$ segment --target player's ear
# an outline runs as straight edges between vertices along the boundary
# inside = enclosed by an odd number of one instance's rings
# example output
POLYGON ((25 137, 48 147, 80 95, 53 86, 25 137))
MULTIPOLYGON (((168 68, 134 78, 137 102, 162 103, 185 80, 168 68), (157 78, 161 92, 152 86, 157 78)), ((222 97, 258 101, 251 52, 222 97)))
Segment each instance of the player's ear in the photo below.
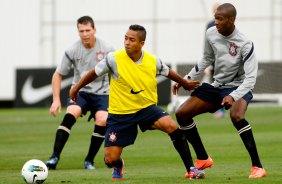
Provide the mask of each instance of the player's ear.
POLYGON ((143 47, 145 43, 145 41, 140 41, 140 43, 142 46, 143 47))
POLYGON ((235 22, 235 18, 236 17, 233 16, 229 17, 229 19, 230 23, 234 24, 235 22))

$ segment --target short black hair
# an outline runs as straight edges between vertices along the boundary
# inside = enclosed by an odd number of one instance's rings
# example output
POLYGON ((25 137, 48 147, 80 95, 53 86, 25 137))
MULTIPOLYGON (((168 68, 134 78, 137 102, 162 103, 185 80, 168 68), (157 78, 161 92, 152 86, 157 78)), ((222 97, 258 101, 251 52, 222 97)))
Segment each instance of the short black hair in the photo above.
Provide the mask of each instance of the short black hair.
POLYGON ((235 7, 233 7, 235 6, 229 3, 223 3, 225 4, 221 4, 217 9, 219 10, 226 9, 228 14, 228 16, 236 18, 237 12, 235 7))
POLYGON ((137 31, 141 33, 139 36, 139 41, 145 41, 146 39, 146 30, 143 26, 136 24, 132 25, 130 25, 129 28, 129 30, 137 31))
POLYGON ((95 24, 93 19, 89 16, 84 16, 80 17, 77 21, 77 26, 78 28, 78 24, 85 24, 83 25, 90 23, 92 28, 94 29, 95 28, 95 24))

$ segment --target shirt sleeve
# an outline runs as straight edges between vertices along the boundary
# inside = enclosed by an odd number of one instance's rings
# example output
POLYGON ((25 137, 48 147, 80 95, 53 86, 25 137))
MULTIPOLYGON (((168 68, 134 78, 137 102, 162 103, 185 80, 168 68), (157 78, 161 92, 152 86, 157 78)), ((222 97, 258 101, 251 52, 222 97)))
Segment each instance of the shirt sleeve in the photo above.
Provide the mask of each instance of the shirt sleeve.
POLYGON ((198 79, 203 71, 215 61, 215 57, 214 52, 209 42, 208 37, 209 31, 207 31, 206 34, 205 38, 204 47, 203 56, 201 60, 197 62, 197 63, 186 76, 183 77, 185 78, 191 79, 193 80, 198 79))
POLYGON ((67 75, 70 71, 72 68, 73 63, 73 59, 72 59, 70 54, 66 51, 65 50, 65 54, 64 54, 62 59, 59 65, 57 66, 56 71, 62 75, 67 75))
POLYGON ((169 67, 165 64, 162 62, 160 58, 157 58, 157 64, 156 62, 157 68, 157 75, 168 76, 169 72, 169 67))
POLYGON ((232 96, 235 101, 241 98, 251 90, 253 89, 256 82, 256 79, 258 67, 258 62, 255 55, 254 50, 254 46, 252 42, 247 42, 242 48, 242 56, 244 64, 245 79, 244 79, 242 84, 234 91, 229 95, 232 96))
POLYGON ((107 54, 106 57, 95 66, 95 71, 97 76, 101 76, 107 73, 109 73, 116 79, 118 76, 117 71, 117 67, 113 52, 111 52, 107 54))

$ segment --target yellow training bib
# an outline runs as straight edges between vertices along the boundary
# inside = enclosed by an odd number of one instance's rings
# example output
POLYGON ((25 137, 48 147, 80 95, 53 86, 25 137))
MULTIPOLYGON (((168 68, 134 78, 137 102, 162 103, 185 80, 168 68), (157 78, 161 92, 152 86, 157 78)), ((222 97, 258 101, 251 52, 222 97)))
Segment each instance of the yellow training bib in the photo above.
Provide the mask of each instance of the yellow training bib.
POLYGON ((110 87, 109 102, 109 113, 116 114, 129 114, 134 113, 140 110, 153 104, 157 104, 157 90, 156 67, 156 57, 149 53, 144 50, 144 55, 141 63, 137 64, 129 57, 124 49, 114 53, 115 60, 117 65, 118 76, 117 80, 111 77, 110 87))

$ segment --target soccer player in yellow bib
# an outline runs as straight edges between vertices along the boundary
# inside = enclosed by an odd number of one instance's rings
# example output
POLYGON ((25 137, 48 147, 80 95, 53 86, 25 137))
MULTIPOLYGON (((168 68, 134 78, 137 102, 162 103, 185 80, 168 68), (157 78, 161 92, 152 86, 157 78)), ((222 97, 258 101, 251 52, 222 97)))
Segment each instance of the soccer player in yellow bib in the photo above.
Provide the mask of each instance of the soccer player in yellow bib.
POLYGON ((124 49, 110 53, 97 65, 86 74, 70 91, 70 98, 76 102, 78 93, 81 88, 94 80, 98 77, 108 73, 111 75, 109 101, 109 113, 107 121, 105 139, 105 163, 109 168, 114 168, 112 176, 113 180, 123 180, 123 170, 124 162, 121 156, 124 147, 133 144, 137 136, 137 126, 139 126, 142 132, 155 129, 161 130, 169 135, 175 148, 182 159, 187 171, 187 174, 191 176, 190 178, 205 178, 205 171, 195 169, 191 156, 187 141, 186 141, 182 130, 178 126, 176 122, 163 110, 157 106, 157 75, 163 75, 180 84, 187 90, 196 89, 199 85, 199 81, 195 81, 184 79, 174 71, 164 64, 160 59, 146 51, 142 50, 146 37, 146 31, 144 27, 139 25, 131 25, 125 35, 124 40, 124 49))

